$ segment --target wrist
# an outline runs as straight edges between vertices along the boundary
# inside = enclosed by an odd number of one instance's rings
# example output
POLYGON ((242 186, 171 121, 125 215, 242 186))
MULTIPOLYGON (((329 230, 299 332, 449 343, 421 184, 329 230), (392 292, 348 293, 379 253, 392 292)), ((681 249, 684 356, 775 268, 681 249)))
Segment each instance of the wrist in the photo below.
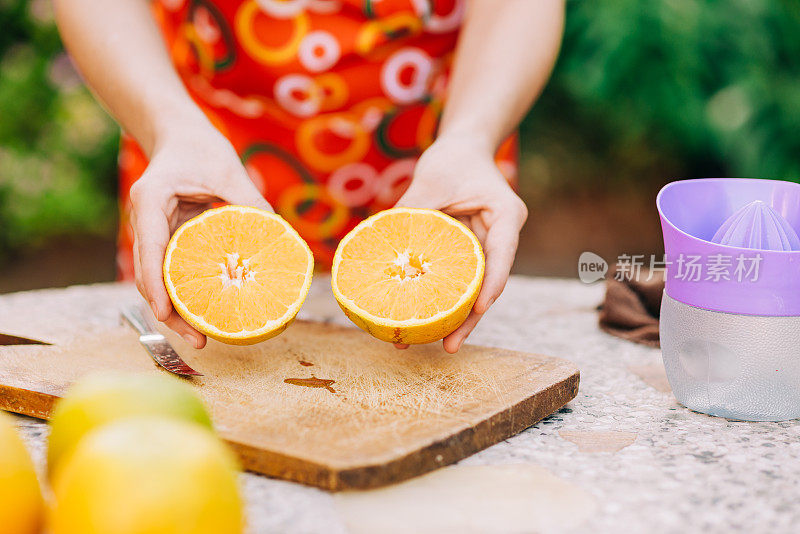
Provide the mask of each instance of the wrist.
POLYGON ((494 153, 504 137, 502 133, 497 131, 497 125, 487 120, 482 120, 477 116, 454 116, 446 111, 441 122, 439 130, 439 137, 443 137, 449 139, 456 139, 466 142, 494 153))
POLYGON ((475 155, 486 155, 492 159, 496 150, 496 143, 488 136, 477 131, 448 129, 448 130, 440 132, 435 141, 436 144, 441 145, 457 146, 475 155))
POLYGON ((152 113, 151 127, 152 137, 149 149, 144 149, 149 157, 166 146, 179 142, 183 142, 194 137, 199 133, 213 127, 203 112, 190 100, 176 104, 166 103, 152 113))

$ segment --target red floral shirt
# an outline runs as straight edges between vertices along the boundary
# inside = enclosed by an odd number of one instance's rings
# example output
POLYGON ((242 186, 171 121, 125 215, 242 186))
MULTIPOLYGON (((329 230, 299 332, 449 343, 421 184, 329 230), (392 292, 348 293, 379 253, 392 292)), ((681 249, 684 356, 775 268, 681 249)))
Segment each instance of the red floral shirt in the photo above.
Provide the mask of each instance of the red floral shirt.
MULTIPOLYGON (((433 141, 445 97, 448 75, 466 0, 160 0, 153 8, 175 66, 192 97, 238 152, 251 178, 273 207, 308 241, 320 266, 329 265, 338 242, 356 223, 370 214, 393 205, 408 186, 417 158, 433 141)), ((133 278, 131 250, 133 239, 128 221, 130 187, 148 164, 133 140, 124 135, 120 156, 121 214, 118 261, 120 278, 133 278)), ((498 166, 510 181, 516 178, 516 137, 512 137, 498 151, 498 166)))

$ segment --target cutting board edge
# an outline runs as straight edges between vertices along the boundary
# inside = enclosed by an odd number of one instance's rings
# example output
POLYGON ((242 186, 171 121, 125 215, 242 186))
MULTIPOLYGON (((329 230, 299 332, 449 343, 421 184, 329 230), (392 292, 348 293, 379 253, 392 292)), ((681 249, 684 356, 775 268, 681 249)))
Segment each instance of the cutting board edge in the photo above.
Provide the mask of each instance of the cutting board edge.
POLYGON ((512 436, 532 426, 576 398, 580 381, 580 371, 574 367, 573 373, 543 390, 523 399, 505 411, 497 412, 475 425, 463 429, 445 439, 434 441, 423 447, 405 455, 383 463, 341 468, 269 451, 269 459, 265 460, 263 451, 243 443, 230 442, 242 459, 245 469, 271 477, 285 479, 334 492, 372 489, 404 481, 454 463, 512 436), (542 395, 547 397, 550 402, 541 402, 542 395), (260 451, 261 459, 250 451, 260 451))
MULTIPOLYGON (((364 490, 400 482, 451 464, 512 436, 533 425, 565 405, 577 396, 580 380, 580 372, 576 367, 573 373, 535 395, 525 398, 507 410, 496 413, 473 426, 465 428, 443 440, 437 440, 422 448, 386 463, 346 468, 338 468, 272 451, 267 451, 233 440, 225 439, 238 456, 245 470, 275 478, 288 480, 331 491, 364 490), (539 395, 547 396, 550 402, 540 402, 539 395)), ((0 389, 0 409, 41 419, 48 419, 54 404, 59 397, 46 393, 2 385, 0 389)))
POLYGON ((0 384, 0 409, 10 412, 45 420, 49 419, 50 414, 55 403, 60 397, 54 395, 33 390, 0 384))
POLYGON ((340 470, 336 472, 336 486, 327 489, 334 491, 357 490, 372 489, 416 477, 459 461, 527 429, 565 405, 576 397, 579 389, 580 373, 576 368, 573 374, 543 390, 522 400, 507 410, 495 413, 474 426, 465 428, 445 439, 435 441, 423 448, 387 463, 340 470), (540 397, 550 395, 549 402, 541 402, 540 397))
MULTIPOLYGON (((513 393, 515 398, 509 408, 498 409, 494 412, 486 412, 482 414, 483 419, 465 422, 462 427, 457 429, 456 434, 484 421, 496 418, 506 410, 523 404, 540 395, 545 395, 555 387, 567 381, 571 380, 577 375, 579 382, 579 369, 570 361, 560 358, 535 354, 535 356, 545 358, 550 362, 558 363, 557 368, 562 374, 557 381, 535 390, 520 386, 513 393)), ((337 463, 328 464, 340 471, 347 471, 362 468, 362 464, 344 461, 337 463)), ((397 456, 386 455, 372 460, 367 465, 382 465, 397 460, 397 456)), ((424 447, 445 440, 445 438, 431 437, 428 441, 420 446, 424 447)), ((304 459, 315 463, 313 458, 304 458, 304 459)))

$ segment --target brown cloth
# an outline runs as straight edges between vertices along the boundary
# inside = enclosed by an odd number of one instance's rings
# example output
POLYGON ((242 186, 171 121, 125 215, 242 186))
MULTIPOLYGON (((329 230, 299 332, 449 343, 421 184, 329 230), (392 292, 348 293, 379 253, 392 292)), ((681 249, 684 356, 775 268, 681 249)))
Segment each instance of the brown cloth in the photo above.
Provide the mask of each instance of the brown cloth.
POLYGON ((664 288, 664 279, 663 272, 654 272, 651 279, 648 271, 642 270, 637 279, 624 278, 620 281, 611 276, 606 282, 606 293, 604 302, 599 306, 599 325, 601 329, 612 335, 631 341, 653 347, 660 347, 659 338, 659 319, 661 300, 664 288))

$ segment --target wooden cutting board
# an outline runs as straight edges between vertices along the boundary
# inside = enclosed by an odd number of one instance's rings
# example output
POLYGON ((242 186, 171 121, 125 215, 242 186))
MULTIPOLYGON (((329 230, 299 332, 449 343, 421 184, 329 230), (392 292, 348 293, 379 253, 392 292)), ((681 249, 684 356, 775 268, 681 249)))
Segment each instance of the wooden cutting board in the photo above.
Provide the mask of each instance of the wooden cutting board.
MULTIPOLYGON (((234 347, 211 341, 203 351, 195 350, 174 334, 164 331, 186 362, 206 376, 190 379, 210 407, 217 430, 240 456, 246 470, 334 490, 370 488, 406 479, 454 462, 519 432, 563 406, 577 395, 579 372, 572 364, 562 359, 487 347, 466 346, 455 356, 445 354, 438 343, 399 351, 357 329, 299 320, 278 337, 252 347, 234 347), (311 377, 330 381, 326 387, 298 386, 311 377)), ((138 301, 132 288, 124 285, 108 284, 0 296, 0 341, 0 409, 47 419, 54 402, 73 381, 96 370, 161 373, 139 343, 133 330, 118 321, 119 307, 138 301), (12 335, 52 343, 48 345, 16 344, 12 335)))

